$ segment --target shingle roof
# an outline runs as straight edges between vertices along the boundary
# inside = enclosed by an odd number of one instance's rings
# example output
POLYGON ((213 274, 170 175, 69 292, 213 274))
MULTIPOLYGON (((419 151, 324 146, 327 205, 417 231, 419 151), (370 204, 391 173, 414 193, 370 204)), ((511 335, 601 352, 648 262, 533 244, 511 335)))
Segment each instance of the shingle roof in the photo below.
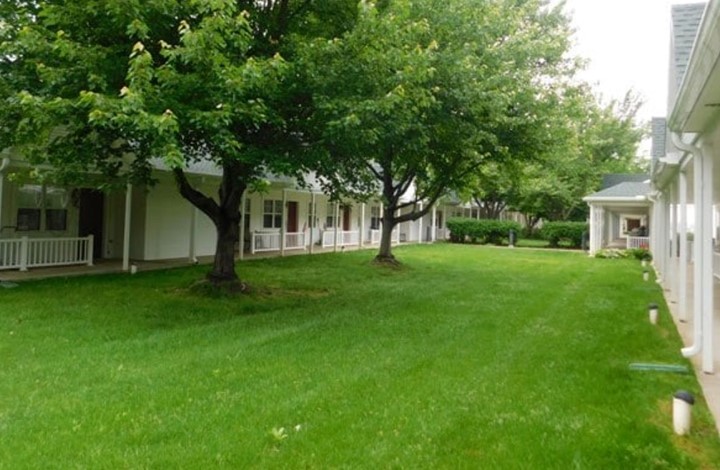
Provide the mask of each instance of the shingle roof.
POLYGON ((650 186, 649 182, 624 182, 602 190, 588 196, 584 199, 611 198, 617 199, 621 198, 633 200, 641 196, 647 196, 650 192, 650 186))
POLYGON ((678 87, 682 83, 697 34, 699 26, 701 20, 706 6, 705 2, 699 3, 677 5, 673 5, 671 10, 672 24, 673 63, 671 65, 674 69, 676 83, 678 87))
POLYGON ((644 182, 649 180, 650 176, 646 174, 605 174, 603 178, 601 185, 600 190, 604 190, 611 187, 615 186, 621 183, 630 182, 644 182))

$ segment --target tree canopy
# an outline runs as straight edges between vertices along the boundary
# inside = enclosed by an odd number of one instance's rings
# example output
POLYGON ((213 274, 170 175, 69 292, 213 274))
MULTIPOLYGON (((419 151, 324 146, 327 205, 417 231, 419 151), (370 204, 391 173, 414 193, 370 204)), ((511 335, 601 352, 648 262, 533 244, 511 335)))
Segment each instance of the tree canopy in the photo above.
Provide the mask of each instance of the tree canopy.
POLYGON ((526 157, 547 147, 552 142, 552 127, 545 117, 555 98, 556 79, 572 72, 574 64, 566 58, 569 34, 568 23, 559 8, 551 8, 542 0, 507 1, 430 0, 364 3, 356 27, 332 41, 313 41, 305 49, 305 68, 314 103, 310 124, 315 131, 314 144, 321 149, 320 174, 335 192, 380 190, 385 207, 379 260, 393 260, 390 248, 390 233, 398 223, 418 219, 448 190, 462 190, 482 164, 526 157))
POLYGON ((331 37, 352 26, 356 12, 354 2, 341 0, 318 2, 307 0, 211 0, 105 0, 101 1, 67 0, 30 2, 16 1, 3 9, 0 55, 0 99, 4 102, 0 114, 0 147, 15 147, 33 163, 49 163, 55 179, 78 182, 91 172, 104 176, 104 184, 153 184, 153 169, 161 162, 173 171, 181 194, 214 221, 218 235, 215 262, 209 278, 216 282, 238 282, 234 267, 234 249, 238 236, 240 200, 244 190, 271 171, 280 174, 297 174, 305 169, 295 153, 301 146, 301 134, 293 131, 297 117, 302 115, 302 95, 294 84, 292 61, 293 41, 308 37, 331 37), (185 172, 190 163, 207 159, 222 168, 223 176, 216 196, 204 194, 192 185, 185 172))

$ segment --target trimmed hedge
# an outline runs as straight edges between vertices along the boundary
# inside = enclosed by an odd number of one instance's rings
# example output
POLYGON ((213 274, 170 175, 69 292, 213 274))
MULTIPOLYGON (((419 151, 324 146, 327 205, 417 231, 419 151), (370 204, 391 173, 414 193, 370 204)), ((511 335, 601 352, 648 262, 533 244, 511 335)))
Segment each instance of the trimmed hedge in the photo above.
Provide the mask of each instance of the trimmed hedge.
POLYGON ((450 218, 447 222, 447 226, 450 231, 450 240, 454 243, 486 243, 501 244, 504 239, 508 238, 509 231, 513 230, 518 234, 522 228, 518 222, 488 219, 450 218))
POLYGON ((548 241, 551 247, 558 247, 560 241, 565 241, 570 243, 573 248, 582 248, 583 234, 588 231, 588 225, 584 222, 546 222, 543 226, 540 232, 544 239, 548 241))

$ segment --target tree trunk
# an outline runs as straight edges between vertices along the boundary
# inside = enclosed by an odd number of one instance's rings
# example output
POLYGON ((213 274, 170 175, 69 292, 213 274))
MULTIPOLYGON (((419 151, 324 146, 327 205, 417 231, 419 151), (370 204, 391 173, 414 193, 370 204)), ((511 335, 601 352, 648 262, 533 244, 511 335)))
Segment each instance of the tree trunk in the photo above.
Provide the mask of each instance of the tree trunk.
POLYGON ((239 206, 236 211, 238 216, 234 216, 226 214, 222 211, 218 215, 214 221, 217 233, 216 250, 212 269, 207 275, 207 279, 214 284, 233 282, 240 282, 235 269, 235 247, 239 237, 239 206))
POLYGON ((237 291, 246 291, 246 285, 241 282, 235 271, 235 246, 239 239, 240 209, 243 194, 247 186, 247 177, 243 171, 243 167, 236 163, 223 164, 223 172, 222 179, 218 193, 218 202, 198 191, 191 185, 183 171, 179 169, 174 170, 175 178, 182 196, 208 216, 213 222, 216 228, 217 235, 216 250, 212 269, 206 276, 209 282, 216 285, 223 285, 230 290, 237 291))
POLYGON ((392 252, 392 232, 395 226, 394 206, 390 207, 387 207, 382 217, 381 238, 379 251, 374 260, 379 263, 398 264, 392 252))

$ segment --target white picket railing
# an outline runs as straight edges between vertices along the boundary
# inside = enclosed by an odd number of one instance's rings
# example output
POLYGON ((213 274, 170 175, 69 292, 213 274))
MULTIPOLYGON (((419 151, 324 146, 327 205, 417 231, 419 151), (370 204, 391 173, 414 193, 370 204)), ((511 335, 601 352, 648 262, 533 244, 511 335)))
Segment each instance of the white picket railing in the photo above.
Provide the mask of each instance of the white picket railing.
POLYGON ((626 240, 626 245, 627 249, 641 249, 639 248, 648 249, 649 247, 649 237, 636 237, 628 236, 626 240))
POLYGON ((40 267, 63 266, 85 264, 89 266, 93 266, 93 234, 87 237, 65 238, 32 238, 26 237, 0 240, 0 270, 7 269, 18 269, 25 272, 28 268, 40 267))
POLYGON ((359 231, 342 231, 328 230, 323 232, 322 241, 322 246, 325 248, 335 246, 335 238, 337 235, 337 246, 343 246, 358 245, 359 241, 359 231))
POLYGON ((367 238, 368 243, 373 244, 379 244, 381 239, 381 231, 378 229, 370 229, 368 233, 368 240, 367 238))
POLYGON ((291 250, 306 249, 305 232, 296 232, 292 233, 285 233, 285 250, 291 250))
POLYGON ((251 250, 252 254, 260 252, 277 251, 281 249, 281 240, 279 232, 264 232, 256 231, 252 233, 251 250))

